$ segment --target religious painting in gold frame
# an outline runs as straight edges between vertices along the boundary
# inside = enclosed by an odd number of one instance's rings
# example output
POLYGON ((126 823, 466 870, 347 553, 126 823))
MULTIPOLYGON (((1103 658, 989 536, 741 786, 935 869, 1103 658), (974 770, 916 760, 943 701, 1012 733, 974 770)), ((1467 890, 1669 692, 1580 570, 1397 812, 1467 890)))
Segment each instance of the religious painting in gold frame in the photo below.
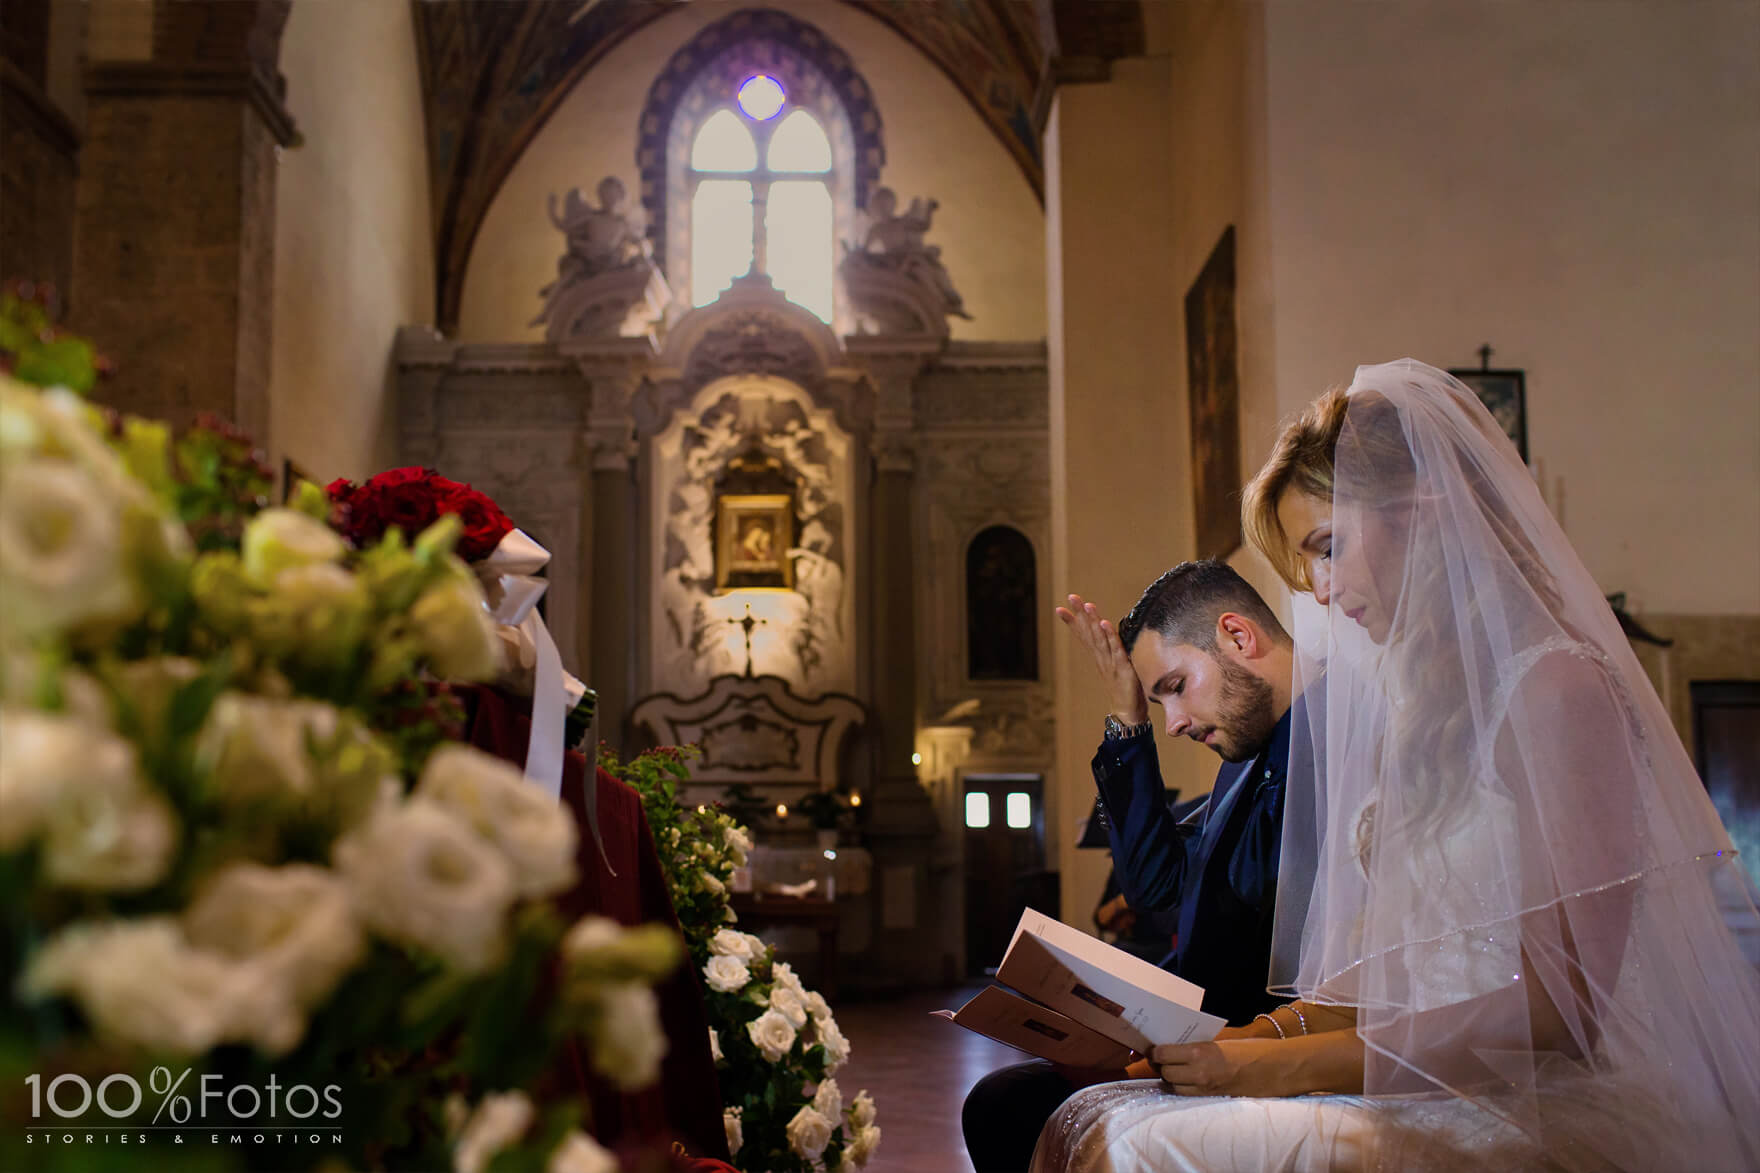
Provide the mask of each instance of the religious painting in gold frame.
POLYGON ((716 588, 718 593, 743 589, 793 589, 793 561, 787 553, 795 544, 792 494, 723 494, 716 501, 716 588))

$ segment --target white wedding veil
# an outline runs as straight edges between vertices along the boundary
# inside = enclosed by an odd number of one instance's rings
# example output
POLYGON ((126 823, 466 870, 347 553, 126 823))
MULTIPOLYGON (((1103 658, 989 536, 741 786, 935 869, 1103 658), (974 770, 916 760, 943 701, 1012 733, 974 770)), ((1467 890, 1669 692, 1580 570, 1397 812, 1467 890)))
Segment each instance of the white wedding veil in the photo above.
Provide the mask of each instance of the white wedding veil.
MULTIPOLYGON (((1287 790, 1271 986, 1314 1002, 1356 1006, 1369 1095, 1403 1095, 1485 1120, 1476 1158, 1455 1129, 1451 1157, 1571 1169, 1760 1169, 1760 976, 1735 944, 1714 888, 1734 884, 1749 917, 1754 909, 1725 829, 1600 591, 1550 513, 1515 450, 1471 390, 1445 373, 1410 359, 1357 369, 1333 452, 1330 557, 1317 560, 1331 604, 1296 608, 1299 704, 1287 790)), ((1426 1165, 1422 1124, 1408 1130, 1406 1168, 1426 1165)))

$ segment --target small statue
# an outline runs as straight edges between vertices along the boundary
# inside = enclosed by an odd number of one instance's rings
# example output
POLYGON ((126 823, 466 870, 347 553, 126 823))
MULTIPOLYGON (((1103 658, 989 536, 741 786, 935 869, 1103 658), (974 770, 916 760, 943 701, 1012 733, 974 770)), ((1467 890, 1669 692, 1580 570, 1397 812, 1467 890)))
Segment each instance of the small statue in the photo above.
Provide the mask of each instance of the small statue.
POLYGON ((618 178, 609 175, 597 185, 598 206, 589 205, 578 187, 570 190, 558 206, 557 194, 551 193, 547 204, 550 221, 566 238, 566 250, 557 263, 557 278, 538 292, 544 307, 530 325, 549 324, 552 341, 559 335, 572 337, 584 328, 591 334, 603 325, 615 332, 625 313, 617 304, 627 278, 635 282, 636 290, 623 300, 640 300, 650 271, 655 274, 650 243, 637 223, 625 213, 626 188, 618 178))
POLYGON ((598 186, 599 207, 589 207, 578 188, 571 189, 564 200, 562 215, 558 214, 556 195, 551 193, 548 203, 549 216, 554 226, 567 236, 568 250, 559 262, 559 279, 565 282, 576 276, 590 277, 611 269, 626 266, 648 252, 648 243, 622 209, 627 195, 623 183, 614 176, 607 176, 598 186))
POLYGON ((890 188, 880 187, 873 192, 866 209, 870 223, 860 247, 846 246, 846 274, 850 269, 897 274, 927 293, 942 315, 970 318, 941 258, 941 248, 923 241, 939 204, 933 199, 914 198, 905 213, 897 213, 897 197, 890 188))

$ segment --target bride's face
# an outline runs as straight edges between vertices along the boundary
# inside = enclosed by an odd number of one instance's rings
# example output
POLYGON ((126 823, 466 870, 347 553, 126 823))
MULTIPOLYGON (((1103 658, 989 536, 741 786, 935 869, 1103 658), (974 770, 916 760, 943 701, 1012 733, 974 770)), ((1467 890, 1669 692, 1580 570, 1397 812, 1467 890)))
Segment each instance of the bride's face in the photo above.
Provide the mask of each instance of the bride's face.
POLYGON ((1403 543, 1377 511, 1290 491, 1279 502, 1276 514, 1296 556, 1305 563, 1315 600, 1361 625, 1375 643, 1386 643, 1399 597, 1400 571, 1404 559, 1403 543))

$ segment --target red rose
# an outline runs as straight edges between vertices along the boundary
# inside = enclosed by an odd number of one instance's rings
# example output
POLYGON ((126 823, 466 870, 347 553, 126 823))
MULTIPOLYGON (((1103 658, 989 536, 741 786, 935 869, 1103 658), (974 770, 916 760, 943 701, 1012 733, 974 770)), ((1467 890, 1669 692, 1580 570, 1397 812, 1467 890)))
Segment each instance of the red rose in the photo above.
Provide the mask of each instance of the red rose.
POLYGON ((467 485, 455 485, 440 501, 438 507, 441 514, 457 514, 464 528, 457 547, 457 554, 467 562, 475 562, 487 557, 494 551, 504 536, 514 528, 513 523, 489 497, 467 485))

